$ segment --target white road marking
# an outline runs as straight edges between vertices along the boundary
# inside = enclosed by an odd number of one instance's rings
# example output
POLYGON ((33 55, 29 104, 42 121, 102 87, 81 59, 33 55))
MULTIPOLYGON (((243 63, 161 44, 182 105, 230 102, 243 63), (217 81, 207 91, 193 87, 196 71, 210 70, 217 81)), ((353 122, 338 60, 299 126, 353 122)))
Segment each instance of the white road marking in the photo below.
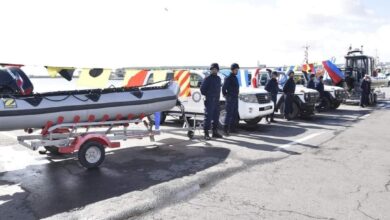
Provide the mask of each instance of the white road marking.
POLYGON ((368 114, 364 115, 358 118, 361 119, 365 119, 369 117, 370 115, 371 114, 368 114))
POLYGON ((7 132, 0 132, 0 134, 6 136, 15 140, 17 140, 17 136, 11 133, 7 132))
POLYGON ((302 138, 295 141, 293 141, 287 144, 285 144, 277 148, 284 149, 289 148, 295 145, 300 144, 306 141, 316 137, 323 134, 324 133, 326 132, 318 132, 320 133, 315 133, 302 138))

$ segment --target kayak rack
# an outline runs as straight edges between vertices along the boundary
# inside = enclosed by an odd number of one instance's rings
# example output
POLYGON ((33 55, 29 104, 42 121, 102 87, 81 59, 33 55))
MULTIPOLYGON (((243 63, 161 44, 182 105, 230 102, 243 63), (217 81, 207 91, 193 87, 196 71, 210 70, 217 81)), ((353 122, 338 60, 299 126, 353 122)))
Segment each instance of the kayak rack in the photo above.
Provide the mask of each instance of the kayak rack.
MULTIPOLYGON (((139 119, 133 119, 131 120, 122 120, 98 122, 68 123, 63 123, 51 126, 45 126, 42 130, 41 134, 34 134, 18 136, 17 139, 20 144, 34 151, 42 147, 45 149, 40 151, 41 154, 45 154, 48 152, 59 155, 66 154, 71 154, 77 151, 79 163, 86 168, 95 168, 102 164, 105 158, 105 148, 119 148, 121 145, 120 141, 125 141, 129 139, 138 139, 149 138, 153 142, 155 141, 154 136, 162 134, 159 129, 159 125, 155 125, 156 129, 153 129, 154 125, 147 120, 139 119), (136 129, 131 125, 136 125, 142 127, 136 129)), ((192 139, 194 135, 192 128, 188 128, 187 136, 192 139)), ((169 129, 167 132, 173 130, 169 129)))

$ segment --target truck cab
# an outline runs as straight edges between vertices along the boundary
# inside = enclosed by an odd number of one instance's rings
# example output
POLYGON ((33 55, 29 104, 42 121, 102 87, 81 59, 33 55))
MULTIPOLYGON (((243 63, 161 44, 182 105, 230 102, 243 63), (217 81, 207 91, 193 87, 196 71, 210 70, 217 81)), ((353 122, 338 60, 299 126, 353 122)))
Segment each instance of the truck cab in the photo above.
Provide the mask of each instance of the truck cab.
MULTIPOLYGON (((254 125, 260 122, 262 118, 273 113, 274 109, 274 105, 268 92, 262 89, 245 87, 245 86, 240 87, 239 102, 239 116, 238 120, 242 120, 248 124, 254 125)), ((204 70, 190 70, 190 79, 191 97, 180 97, 179 100, 183 104, 187 116, 202 115, 204 114, 204 96, 200 93, 200 88, 203 81, 210 73, 204 70)), ((221 126, 223 126, 226 113, 225 108, 225 99, 221 93, 220 106, 220 118, 219 122, 221 126)), ((167 114, 173 115, 177 114, 178 116, 181 111, 176 107, 165 113, 164 112, 161 118, 164 119, 167 114)), ((167 78, 173 79, 173 71, 167 73, 167 78)), ((219 75, 223 84, 226 75, 220 73, 219 75)), ((152 72, 151 70, 147 81, 152 83, 152 72)))
POLYGON ((380 88, 388 85, 389 83, 384 77, 378 76, 378 74, 375 70, 376 63, 374 58, 370 56, 365 55, 362 49, 354 49, 354 51, 351 47, 345 58, 346 62, 345 67, 345 73, 346 77, 345 80, 347 88, 348 93, 348 97, 346 102, 355 104, 360 102, 361 90, 360 86, 363 79, 365 75, 369 75, 371 79, 371 85, 372 91, 369 97, 369 104, 376 104, 378 97, 384 98, 385 96, 384 92, 382 92, 380 88))
MULTIPOLYGON (((299 117, 308 117, 314 114, 316 104, 319 99, 319 93, 315 90, 306 88, 305 86, 300 83, 297 83, 298 77, 296 81, 296 87, 294 100, 293 107, 293 112, 289 117, 293 119, 299 117)), ((271 75, 272 69, 262 69, 257 76, 258 87, 265 87, 266 83, 271 79, 271 75)), ((284 95, 280 91, 277 97, 276 109, 279 110, 281 115, 284 116, 284 95)), ((288 78, 287 74, 281 71, 277 71, 279 76, 278 80, 280 89, 282 89, 284 85, 288 78)))
MULTIPOLYGON (((346 98, 347 98, 347 94, 346 90, 340 87, 336 86, 326 85, 325 83, 324 87, 325 93, 326 93, 324 102, 325 104, 325 110, 334 109, 338 109, 341 104, 341 103, 345 102, 346 98)), ((295 80, 298 86, 298 83, 304 86, 305 87, 307 86, 308 82, 307 76, 302 72, 295 72, 295 80)))

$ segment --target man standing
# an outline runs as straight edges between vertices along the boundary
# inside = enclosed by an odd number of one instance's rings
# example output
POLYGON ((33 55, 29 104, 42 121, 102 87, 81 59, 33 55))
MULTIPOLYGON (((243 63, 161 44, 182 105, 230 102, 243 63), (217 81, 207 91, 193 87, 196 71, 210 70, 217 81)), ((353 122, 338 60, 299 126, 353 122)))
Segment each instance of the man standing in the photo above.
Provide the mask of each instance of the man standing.
MULTIPOLYGON (((271 95, 271 99, 274 103, 274 110, 276 110, 276 105, 278 92, 280 91, 277 79, 278 75, 279 74, 275 71, 273 71, 271 80, 269 80, 265 87, 265 90, 268 91, 271 95)), ((277 122, 274 119, 274 111, 271 115, 266 117, 267 122, 277 122), (270 116, 271 120, 269 121, 269 118, 270 116)))
POLYGON ((211 127, 211 123, 213 124, 212 129, 213 132, 212 135, 213 138, 223 138, 218 132, 219 114, 220 109, 219 108, 220 95, 221 89, 221 79, 218 75, 219 70, 219 66, 217 63, 213 63, 210 67, 211 74, 205 78, 201 86, 201 92, 206 98, 205 103, 204 101, 205 106, 205 110, 204 129, 205 140, 210 140, 209 131, 211 127))
POLYGON ((362 90, 361 95, 361 99, 360 106, 364 108, 364 107, 369 105, 369 96, 371 92, 371 88, 370 77, 367 75, 366 74, 361 84, 361 88, 362 90))
POLYGON ((222 93, 225 98, 226 102, 226 113, 224 131, 225 135, 229 135, 231 131, 236 129, 235 127, 236 121, 238 118, 238 105, 239 85, 237 77, 237 76, 239 69, 239 65, 235 63, 234 62, 231 66, 231 74, 226 78, 225 79, 222 89, 222 93))
POLYGON ((320 76, 319 78, 319 82, 317 84, 315 89, 319 92, 320 98, 321 101, 319 106, 317 108, 318 111, 320 111, 320 109, 325 107, 325 93, 323 81, 323 76, 320 76))
POLYGON ((310 75, 310 79, 307 85, 307 88, 312 89, 316 89, 315 86, 315 81, 314 83, 315 76, 316 75, 312 74, 310 75))
POLYGON ((288 73, 289 78, 285 84, 283 88, 284 98, 284 113, 285 117, 287 120, 291 120, 290 115, 293 111, 294 94, 295 92, 296 85, 294 79, 294 71, 290 70, 288 73))

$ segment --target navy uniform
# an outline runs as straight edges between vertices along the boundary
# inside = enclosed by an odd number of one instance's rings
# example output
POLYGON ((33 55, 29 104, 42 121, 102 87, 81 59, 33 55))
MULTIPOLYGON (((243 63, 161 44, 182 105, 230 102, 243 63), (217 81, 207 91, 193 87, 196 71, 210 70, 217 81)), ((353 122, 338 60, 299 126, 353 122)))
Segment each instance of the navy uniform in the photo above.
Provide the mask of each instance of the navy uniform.
POLYGON ((222 93, 225 98, 226 102, 226 111, 225 124, 224 131, 226 135, 229 135, 230 131, 234 131, 235 129, 236 120, 237 120, 239 116, 238 113, 238 103, 239 89, 239 85, 237 77, 233 70, 239 70, 239 65, 237 64, 232 64, 231 67, 232 72, 226 79, 225 77, 224 83, 222 89, 222 93))
POLYGON ((307 85, 307 88, 312 89, 316 89, 315 83, 314 80, 314 75, 312 75, 311 74, 310 79, 307 85))
MULTIPOLYGON (((222 137, 218 132, 219 115, 220 111, 219 107, 220 105, 221 82, 221 78, 216 74, 211 74, 205 78, 201 86, 201 94, 204 95, 206 99, 204 103, 205 105, 205 114, 204 125, 205 139, 210 141, 209 131, 211 128, 211 124, 212 122, 213 138, 220 138, 222 137)), ((213 63, 210 68, 210 70, 216 69, 219 70, 219 66, 217 63, 213 63)))
POLYGON ((320 79, 315 88, 319 93, 321 102, 319 106, 318 107, 318 112, 321 108, 325 107, 325 100, 323 100, 327 97, 325 97, 325 93, 323 81, 322 82, 323 77, 322 76, 318 79, 320 79))
POLYGON ((368 106, 369 104, 369 96, 371 92, 371 85, 370 81, 366 78, 364 78, 361 84, 361 88, 362 90, 361 95, 361 99, 360 106, 363 107, 368 106))
MULTIPOLYGON (((280 91, 278 82, 276 78, 271 78, 273 79, 269 80, 265 87, 265 90, 271 94, 271 99, 274 103, 274 110, 276 110, 277 96, 279 92, 280 91)), ((274 111, 271 115, 271 122, 275 122, 274 117, 274 111)), ((277 76, 277 72, 274 72, 271 74, 277 76)), ((268 121, 269 116, 266 117, 267 121, 268 121)))
MULTIPOLYGON (((285 84, 283 88, 284 97, 285 103, 284 101, 285 108, 284 110, 285 118, 289 120, 291 118, 287 117, 293 112, 293 108, 294 96, 296 85, 294 79, 295 78, 289 78, 285 84)), ((291 70, 288 75, 293 74, 294 74, 293 70, 292 72, 291 70)))

